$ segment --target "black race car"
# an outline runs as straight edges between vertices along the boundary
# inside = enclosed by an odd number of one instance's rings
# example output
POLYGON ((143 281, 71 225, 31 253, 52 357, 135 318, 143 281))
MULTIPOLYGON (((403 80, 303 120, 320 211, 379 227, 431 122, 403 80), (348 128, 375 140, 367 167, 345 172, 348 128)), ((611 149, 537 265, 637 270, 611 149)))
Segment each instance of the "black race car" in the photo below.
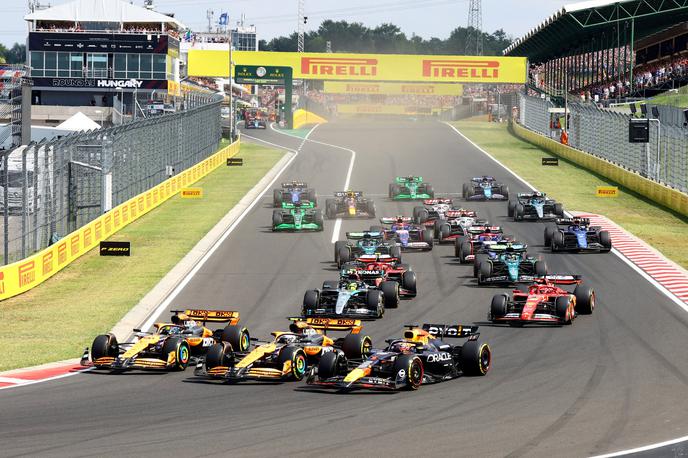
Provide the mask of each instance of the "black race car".
POLYGON ((612 248, 612 242, 611 237, 608 231, 604 230, 599 226, 592 226, 588 218, 573 217, 575 218, 560 218, 555 220, 553 225, 546 227, 544 231, 544 242, 545 246, 549 246, 553 252, 562 251, 586 251, 609 252, 612 248))
POLYGON ((537 192, 529 193, 519 193, 516 200, 509 201, 508 206, 508 215, 516 221, 521 221, 526 219, 535 220, 546 220, 564 217, 564 212, 563 205, 547 197, 545 193, 537 192))
POLYGON ((286 182, 281 184, 281 189, 273 189, 273 204, 274 208, 282 208, 282 203, 287 203, 296 204, 305 201, 311 202, 317 207, 317 198, 315 189, 309 188, 307 183, 298 181, 293 181, 291 182, 286 182))
POLYGON ((355 217, 374 218, 376 213, 375 205, 373 201, 364 197, 362 192, 357 191, 334 192, 334 198, 326 200, 326 209, 325 207, 326 216, 330 219, 335 219, 340 217, 357 218, 355 217))

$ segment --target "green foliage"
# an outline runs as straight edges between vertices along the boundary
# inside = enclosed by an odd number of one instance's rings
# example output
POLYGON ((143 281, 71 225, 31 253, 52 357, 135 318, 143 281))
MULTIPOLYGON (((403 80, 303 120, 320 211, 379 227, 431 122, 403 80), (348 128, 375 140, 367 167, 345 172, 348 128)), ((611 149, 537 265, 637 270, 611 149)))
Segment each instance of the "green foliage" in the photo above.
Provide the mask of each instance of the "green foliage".
POLYGON ((4 46, 5 45, 0 44, 0 63, 15 64, 21 64, 25 63, 26 51, 26 46, 22 44, 16 43, 9 49, 4 46))

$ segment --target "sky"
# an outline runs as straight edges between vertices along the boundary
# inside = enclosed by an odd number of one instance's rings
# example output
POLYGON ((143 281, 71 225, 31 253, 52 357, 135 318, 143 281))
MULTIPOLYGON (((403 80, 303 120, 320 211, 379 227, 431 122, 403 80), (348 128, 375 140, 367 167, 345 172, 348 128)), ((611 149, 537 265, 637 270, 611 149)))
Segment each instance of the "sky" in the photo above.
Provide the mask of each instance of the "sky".
MULTIPOLYGON (((469 0, 379 0, 375 3, 368 0, 305 0, 305 15, 309 18, 305 30, 317 29, 322 20, 327 19, 361 22, 372 27, 384 23, 394 23, 408 36, 414 34, 426 38, 434 37, 446 38, 455 27, 467 25, 469 0)), ((153 0, 158 12, 174 12, 176 17, 193 30, 207 30, 207 10, 213 10, 216 23, 221 12, 229 10, 232 25, 244 14, 246 25, 256 24, 259 39, 268 40, 276 36, 287 35, 297 29, 297 0, 228 0, 223 2, 215 0, 153 0)), ((547 18, 569 1, 563 0, 482 0, 483 30, 491 32, 501 28, 514 38, 518 38, 547 18)), ((8 47, 16 42, 25 43, 27 28, 23 16, 28 13, 27 0, 0 0, 0 42, 8 47)), ((44 0, 54 6, 71 0, 44 0)), ((144 0, 133 0, 134 4, 141 6, 144 0)))

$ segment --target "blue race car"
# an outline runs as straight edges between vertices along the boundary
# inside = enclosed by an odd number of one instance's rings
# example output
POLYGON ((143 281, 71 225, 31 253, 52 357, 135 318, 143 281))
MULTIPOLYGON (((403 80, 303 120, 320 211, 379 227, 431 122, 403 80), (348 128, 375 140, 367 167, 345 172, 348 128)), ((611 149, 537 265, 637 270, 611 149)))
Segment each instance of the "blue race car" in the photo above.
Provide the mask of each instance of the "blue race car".
POLYGON ((382 231, 363 231, 361 232, 347 232, 346 235, 347 240, 335 242, 334 249, 334 256, 335 262, 340 269, 344 263, 355 260, 362 256, 388 255, 401 261, 401 249, 395 243, 384 240, 384 235, 382 231))
POLYGON ((380 219, 381 224, 390 225, 387 229, 377 226, 371 227, 371 230, 382 230, 385 240, 395 241, 402 251, 415 250, 429 251, 433 249, 434 243, 434 230, 431 228, 411 223, 412 218, 403 216, 395 217, 384 217, 380 219))
POLYGON ((526 219, 535 220, 549 220, 564 217, 564 212, 563 205, 547 197, 545 193, 535 191, 531 193, 519 193, 516 200, 509 201, 508 206, 508 213, 509 217, 513 217, 514 221, 521 221, 526 219))
POLYGON ((477 270, 478 285, 503 284, 529 283, 548 274, 546 261, 536 259, 526 253, 527 244, 508 243, 501 245, 492 245, 486 254, 476 256, 475 262, 478 263, 477 270))
POLYGON ((609 233, 598 226, 591 226, 588 218, 573 217, 575 218, 560 218, 555 220, 554 225, 546 227, 544 231, 544 240, 545 246, 549 246, 553 252, 562 251, 586 251, 609 252, 612 248, 612 241, 609 233))
POLYGON ((282 203, 284 202, 294 204, 300 203, 302 201, 312 202, 317 207, 317 199, 315 190, 308 187, 307 183, 298 181, 291 181, 293 182, 282 183, 281 189, 273 189, 273 204, 274 208, 282 208, 282 203))
POLYGON ((464 183, 462 193, 465 200, 508 200, 509 196, 509 187, 501 183, 497 182, 495 178, 491 176, 473 177, 470 183, 464 183))

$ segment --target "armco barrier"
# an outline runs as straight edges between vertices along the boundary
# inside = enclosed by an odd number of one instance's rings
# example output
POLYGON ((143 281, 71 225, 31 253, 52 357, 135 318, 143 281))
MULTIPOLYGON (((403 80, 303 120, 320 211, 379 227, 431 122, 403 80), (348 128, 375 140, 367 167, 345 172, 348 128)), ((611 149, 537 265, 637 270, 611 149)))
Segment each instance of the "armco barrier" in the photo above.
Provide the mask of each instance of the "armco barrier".
POLYGON ((512 132, 520 138, 609 179, 665 207, 688 217, 688 195, 679 191, 643 177, 638 174, 623 168, 603 159, 573 148, 534 132, 516 123, 511 123, 512 132))
POLYGON ((56 243, 41 251, 23 260, 0 267, 0 301, 30 290, 54 275, 73 261, 93 248, 113 234, 158 206, 171 197, 175 195, 184 187, 197 181, 218 167, 226 164, 226 159, 235 155, 239 150, 240 142, 237 141, 175 176, 115 207, 111 210, 66 236, 56 243))
POLYGON ((293 128, 298 129, 306 125, 313 124, 318 124, 327 123, 327 120, 311 112, 307 111, 303 109, 297 109, 293 115, 293 128))

